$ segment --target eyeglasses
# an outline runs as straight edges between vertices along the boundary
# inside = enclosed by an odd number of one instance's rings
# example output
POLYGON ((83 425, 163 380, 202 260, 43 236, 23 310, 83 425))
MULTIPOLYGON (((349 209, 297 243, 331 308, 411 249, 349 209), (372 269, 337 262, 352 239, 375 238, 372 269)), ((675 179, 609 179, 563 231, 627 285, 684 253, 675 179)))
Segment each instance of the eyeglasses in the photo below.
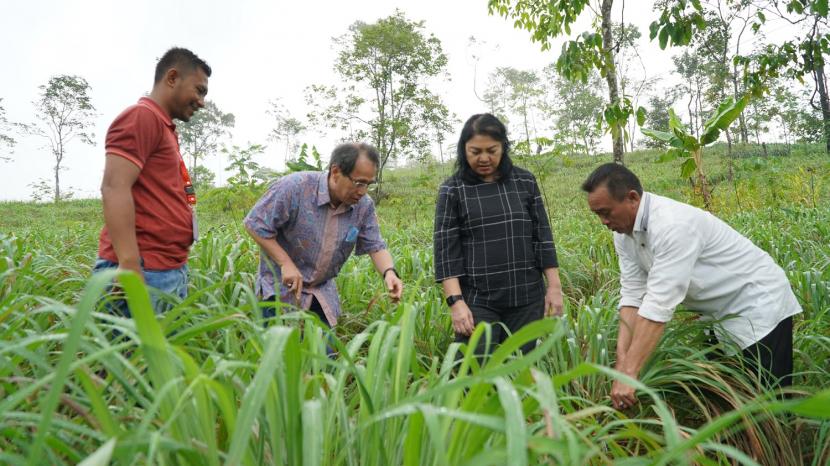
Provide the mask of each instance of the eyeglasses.
POLYGON ((351 176, 347 175, 346 176, 352 183, 356 188, 364 188, 368 190, 371 187, 377 183, 377 181, 376 180, 368 181, 369 182, 354 180, 351 176))

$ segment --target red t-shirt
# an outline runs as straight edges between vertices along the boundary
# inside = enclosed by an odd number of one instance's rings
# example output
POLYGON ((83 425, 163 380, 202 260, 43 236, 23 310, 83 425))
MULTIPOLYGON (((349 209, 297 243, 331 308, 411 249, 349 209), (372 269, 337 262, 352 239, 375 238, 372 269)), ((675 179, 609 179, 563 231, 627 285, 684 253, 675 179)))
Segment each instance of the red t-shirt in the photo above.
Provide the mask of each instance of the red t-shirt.
MULTIPOLYGON (((178 268, 187 262, 189 248, 193 241, 192 211, 187 201, 181 171, 181 158, 175 126, 169 116, 159 105, 149 98, 141 98, 136 105, 130 106, 113 121, 107 132, 105 148, 107 156, 121 156, 137 165, 141 171, 132 188, 135 210, 136 236, 140 255, 144 262, 144 268, 150 270, 166 270, 178 268)), ((100 235, 98 256, 114 262, 118 262, 106 225, 100 235)))

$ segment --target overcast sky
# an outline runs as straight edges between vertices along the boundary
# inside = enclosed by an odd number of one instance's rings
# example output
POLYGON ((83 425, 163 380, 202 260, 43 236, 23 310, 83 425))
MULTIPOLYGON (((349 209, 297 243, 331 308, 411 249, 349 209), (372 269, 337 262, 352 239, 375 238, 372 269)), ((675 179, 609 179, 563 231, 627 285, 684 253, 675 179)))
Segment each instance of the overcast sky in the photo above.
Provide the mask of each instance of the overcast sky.
MULTIPOLYGON (((32 101, 37 99, 38 87, 57 74, 78 74, 90 82, 92 101, 98 113, 94 126, 96 147, 74 142, 67 149, 61 186, 74 190, 77 197, 97 197, 103 167, 105 130, 116 115, 151 89, 155 61, 171 46, 189 47, 213 67, 208 96, 224 111, 236 115, 233 143, 265 142, 273 121, 265 114, 269 101, 279 98, 295 116, 304 116, 307 110, 303 98, 304 87, 315 83, 334 84, 332 37, 342 35, 355 20, 372 22, 401 9, 410 20, 424 20, 426 30, 439 38, 449 59, 449 80, 433 88, 460 119, 485 109, 473 93, 473 63, 467 41, 471 35, 490 44, 478 66, 479 93, 483 88, 488 73, 498 66, 539 69, 555 61, 560 46, 542 54, 538 44, 531 43, 529 33, 513 29, 511 21, 488 15, 486 1, 445 0, 309 1, 202 0, 198 1, 133 1, 94 0, 86 1, 31 0, 5 3, 0 16, 0 41, 3 45, 0 78, 0 95, 8 120, 31 123, 35 117, 32 101)), ((41 179, 52 180, 53 156, 38 138, 20 135, 11 162, 0 162, 0 200, 28 199, 33 189, 28 185, 41 179)), ((674 52, 662 52, 644 36, 641 47, 650 75, 669 76, 672 68, 670 57, 674 52)), ((634 22, 647 37, 648 25, 655 17, 650 1, 627 2, 625 23, 634 22)), ((283 166, 284 146, 270 142, 270 149, 258 162, 275 169, 283 166)), ((334 141, 310 132, 302 139, 317 146, 324 155, 329 154, 334 141)), ((221 171, 228 163, 217 155, 208 158, 205 164, 215 172, 220 183, 228 177, 221 171)), ((619 22, 619 1, 613 17, 619 22)))

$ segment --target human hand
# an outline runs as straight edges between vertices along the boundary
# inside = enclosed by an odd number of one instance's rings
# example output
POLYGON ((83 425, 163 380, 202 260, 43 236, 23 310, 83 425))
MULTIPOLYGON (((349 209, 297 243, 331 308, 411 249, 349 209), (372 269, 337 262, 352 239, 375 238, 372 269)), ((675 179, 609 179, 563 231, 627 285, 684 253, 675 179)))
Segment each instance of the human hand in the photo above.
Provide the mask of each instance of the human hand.
POLYGON ((635 389, 632 387, 618 380, 613 382, 611 393, 612 407, 619 409, 625 409, 633 406, 639 401, 635 395, 635 389))
POLYGON ((282 284, 295 294, 295 299, 299 302, 303 285, 303 276, 293 262, 288 261, 281 266, 282 284))
POLYGON ((475 327, 475 323, 471 312, 465 301, 459 299, 451 308, 451 312, 453 327, 454 331, 458 334, 467 336, 471 335, 475 327))
POLYGON ((563 311, 563 298, 561 288, 557 286, 548 286, 545 296, 545 317, 558 317, 562 315, 563 311))
POLYGON ((392 271, 386 273, 384 280, 387 289, 391 300, 396 303, 400 300, 401 296, 402 296, 403 284, 399 277, 392 271))

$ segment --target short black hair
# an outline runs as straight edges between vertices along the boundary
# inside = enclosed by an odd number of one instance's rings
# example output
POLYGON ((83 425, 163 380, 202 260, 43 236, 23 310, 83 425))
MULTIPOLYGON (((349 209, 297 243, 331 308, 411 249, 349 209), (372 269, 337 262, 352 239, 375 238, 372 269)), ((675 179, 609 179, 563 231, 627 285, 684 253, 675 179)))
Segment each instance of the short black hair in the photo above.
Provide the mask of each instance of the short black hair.
POLYGON ((182 70, 193 71, 198 68, 202 69, 207 77, 210 77, 212 72, 211 68, 206 62, 191 51, 186 48, 175 47, 168 50, 159 60, 155 68, 154 85, 161 81, 168 70, 174 67, 180 67, 182 70))
POLYGON ((628 192, 632 190, 636 191, 641 197, 643 193, 643 189, 639 179, 631 170, 620 164, 611 162, 602 165, 595 169, 582 184, 581 189, 587 193, 591 193, 602 186, 606 186, 609 193, 615 200, 622 201, 628 192))
POLYGON ((337 166, 344 175, 350 175, 354 169, 357 160, 361 154, 365 154, 368 159, 373 163, 376 169, 379 168, 380 160, 379 154, 376 148, 369 144, 361 142, 362 143, 344 143, 337 146, 332 153, 329 164, 329 170, 333 166, 337 166))
POLYGON ((456 175, 471 184, 480 183, 481 179, 470 166, 466 157, 466 143, 476 135, 486 135, 501 143, 502 147, 502 157, 497 170, 500 180, 506 179, 512 171, 513 165, 510 155, 510 143, 505 125, 494 115, 487 113, 472 115, 465 123, 462 129, 457 146, 456 175))

